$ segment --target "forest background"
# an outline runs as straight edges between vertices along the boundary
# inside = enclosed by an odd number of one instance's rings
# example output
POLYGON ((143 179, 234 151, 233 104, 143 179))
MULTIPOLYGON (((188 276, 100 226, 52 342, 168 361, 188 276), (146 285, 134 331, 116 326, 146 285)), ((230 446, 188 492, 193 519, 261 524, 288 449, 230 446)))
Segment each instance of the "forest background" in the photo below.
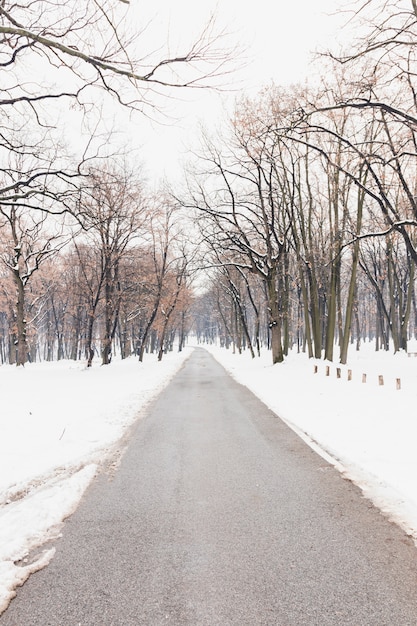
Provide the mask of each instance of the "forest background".
POLYGON ((273 364, 282 361, 293 346, 311 356, 346 363, 349 346, 373 339, 376 349, 407 350, 407 341, 416 334, 417 314, 415 282, 417 206, 416 152, 415 47, 417 8, 414 1, 392 0, 383 4, 357 1, 336 17, 349 24, 343 37, 317 58, 308 82, 240 92, 218 129, 202 130, 183 180, 150 181, 134 140, 126 141, 127 120, 146 115, 171 127, 175 123, 160 103, 171 102, 176 90, 217 90, 244 74, 245 56, 240 40, 212 17, 206 20, 199 35, 190 27, 190 43, 163 35, 153 47, 137 5, 111 1, 89 5, 34 2, 0 7, 2 42, 0 62, 3 69, 0 214, 0 361, 21 365, 29 360, 86 359, 89 366, 96 355, 107 365, 116 351, 123 358, 157 351, 160 360, 177 339, 180 351, 190 331, 200 339, 258 354, 262 345, 271 350, 273 364))

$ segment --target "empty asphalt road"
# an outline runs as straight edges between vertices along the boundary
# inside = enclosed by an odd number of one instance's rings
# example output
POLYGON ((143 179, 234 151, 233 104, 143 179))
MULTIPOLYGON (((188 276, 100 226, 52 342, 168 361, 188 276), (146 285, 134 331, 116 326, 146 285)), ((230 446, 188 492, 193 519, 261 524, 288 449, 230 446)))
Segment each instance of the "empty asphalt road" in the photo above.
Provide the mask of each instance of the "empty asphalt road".
POLYGON ((230 378, 221 366, 205 351, 197 348, 177 375, 137 425, 120 467, 114 475, 103 473, 89 489, 76 513, 66 522, 62 538, 56 543, 57 553, 49 566, 31 577, 0 619, 1 626, 154 626, 167 625, 248 626, 417 626, 417 549, 401 530, 385 519, 356 488, 316 454, 254 396, 230 378))

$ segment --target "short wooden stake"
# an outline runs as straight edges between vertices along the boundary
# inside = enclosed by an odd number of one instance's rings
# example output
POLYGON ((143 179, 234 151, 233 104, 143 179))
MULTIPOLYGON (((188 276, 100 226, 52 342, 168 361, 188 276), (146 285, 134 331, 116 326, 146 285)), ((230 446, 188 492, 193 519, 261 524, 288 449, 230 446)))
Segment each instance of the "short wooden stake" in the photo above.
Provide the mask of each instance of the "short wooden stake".
POLYGON ((316 365, 314 365, 314 373, 315 375, 318 371, 318 366, 316 365))
POLYGON ((330 374, 330 366, 326 366, 326 376, 329 376, 330 374))
POLYGON ((367 375, 368 374, 364 373, 362 375, 362 383, 366 383, 367 381, 367 375))
POLYGON ((352 380, 352 370, 349 369, 348 372, 348 377, 347 375, 348 381, 350 381, 352 380))
POLYGON ((380 387, 381 386, 385 385, 384 384, 384 380, 383 375, 379 375, 378 378, 380 387))
POLYGON ((341 377, 341 368, 337 367, 336 372, 337 378, 340 379, 341 377))
POLYGON ((396 389, 399 390, 401 389, 401 380, 400 378, 396 378, 396 389))

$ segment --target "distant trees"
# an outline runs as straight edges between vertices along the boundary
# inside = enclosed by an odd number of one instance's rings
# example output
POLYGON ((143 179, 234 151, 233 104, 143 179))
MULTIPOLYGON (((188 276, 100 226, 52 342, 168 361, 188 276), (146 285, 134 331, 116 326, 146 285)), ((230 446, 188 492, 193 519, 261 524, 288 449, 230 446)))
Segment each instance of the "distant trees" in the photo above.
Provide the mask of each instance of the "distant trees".
POLYGON ((109 166, 92 168, 85 177, 72 213, 78 217, 70 220, 65 215, 52 215, 40 206, 31 210, 18 204, 0 205, 0 257, 1 261, 0 332, 1 360, 22 365, 29 359, 86 359, 88 366, 98 353, 103 364, 109 364, 115 349, 123 358, 135 353, 143 359, 145 351, 158 352, 160 360, 167 350, 172 350, 176 334, 182 347, 189 324, 190 293, 188 268, 192 249, 181 229, 178 210, 166 193, 150 194, 146 189, 142 174, 114 164, 112 170, 109 166))
MULTIPOLYGON (((93 331, 99 299, 104 298, 104 333, 101 339, 102 365, 110 363, 112 343, 117 329, 122 295, 120 274, 122 261, 134 239, 140 238, 143 233, 147 207, 145 198, 138 174, 129 173, 125 166, 122 170, 92 171, 89 178, 89 185, 82 192, 79 205, 78 217, 85 231, 84 239, 89 250, 93 249, 97 257, 99 270, 95 275, 95 282, 88 281, 90 296, 90 316, 87 341, 88 365, 90 365, 94 354, 93 341, 93 331)), ((79 260, 82 266, 82 254, 75 241, 75 247, 79 260)), ((84 276, 87 280, 88 270, 83 268, 84 276)))
POLYGON ((154 199, 152 215, 150 219, 148 254, 151 261, 150 271, 145 285, 149 295, 150 312, 144 319, 138 350, 140 360, 142 362, 152 328, 157 328, 159 336, 158 357, 160 361, 169 344, 172 348, 172 342, 169 338, 169 330, 175 314, 181 307, 180 336, 180 346, 183 342, 185 330, 185 315, 189 305, 189 267, 193 252, 193 247, 189 244, 187 234, 183 230, 185 225, 178 205, 166 193, 160 195, 159 199, 154 199))

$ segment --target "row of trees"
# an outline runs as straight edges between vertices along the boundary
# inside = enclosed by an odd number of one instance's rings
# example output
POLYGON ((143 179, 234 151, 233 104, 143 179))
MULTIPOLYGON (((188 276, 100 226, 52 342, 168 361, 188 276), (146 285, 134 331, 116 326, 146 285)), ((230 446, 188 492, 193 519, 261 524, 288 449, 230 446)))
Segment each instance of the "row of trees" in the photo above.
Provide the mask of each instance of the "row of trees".
MULTIPOLYGON (((397 257, 395 267, 388 256, 393 253, 382 240, 365 252, 370 266, 358 268, 348 348, 357 349, 366 341, 373 340, 376 350, 407 349, 407 342, 410 337, 417 338, 417 306, 414 281, 410 277, 410 267, 405 256, 400 261, 397 257)), ((240 352, 246 349, 250 351, 253 357, 260 353, 260 347, 271 349, 271 331, 267 295, 264 282, 236 267, 227 266, 214 272, 211 288, 196 300, 193 310, 194 327, 199 341, 203 343, 211 343, 218 341, 224 346, 240 352)), ((319 358, 325 354, 325 340, 328 327, 327 296, 328 283, 320 285, 319 320, 319 338, 323 347, 321 353, 315 351, 314 338, 307 336, 309 320, 306 325, 302 288, 291 260, 281 305, 280 314, 282 318, 282 351, 284 358, 291 347, 319 358)), ((341 304, 338 310, 335 334, 334 358, 341 359, 343 328, 343 314, 347 306, 351 266, 343 263, 341 279, 341 304)), ((323 265, 323 277, 327 276, 327 268, 323 265)))
POLYGON ((263 339, 271 346, 273 362, 281 362, 295 339, 313 356, 334 360, 336 344, 340 361, 346 362, 349 343, 367 332, 377 340, 377 346, 387 347, 391 339, 395 350, 406 349, 410 331, 414 334, 416 312, 414 282, 417 257, 417 135, 415 42, 417 35, 417 10, 415 2, 396 0, 382 4, 369 1, 360 6, 369 35, 358 42, 356 51, 337 57, 327 55, 327 77, 316 87, 287 89, 269 88, 253 100, 242 99, 226 134, 216 140, 206 140, 201 168, 190 177, 189 194, 184 203, 197 210, 199 230, 209 258, 207 265, 215 270, 216 284, 212 296, 222 328, 221 333, 253 348, 263 339), (268 331, 261 334, 263 310, 267 315, 268 331), (226 315, 226 308, 236 313, 226 315))
POLYGON ((175 331, 179 332, 181 346, 184 340, 190 297, 188 265, 190 260, 187 244, 181 230, 179 210, 165 193, 153 197, 137 182, 138 178, 124 167, 121 171, 92 172, 88 183, 81 190, 77 219, 67 220, 53 216, 55 231, 51 227, 52 218, 39 210, 20 209, 13 205, 8 210, 1 208, 0 251, 2 262, 2 287, 0 297, 0 360, 19 364, 38 359, 86 358, 90 366, 95 355, 99 354, 104 365, 110 363, 115 343, 122 358, 136 353, 141 361, 147 349, 157 350, 160 358, 172 344, 175 331))
POLYGON ((345 363, 351 341, 374 336, 378 347, 406 349, 409 333, 415 333, 415 267, 417 260, 417 160, 416 63, 417 9, 414 0, 388 0, 381 5, 375 0, 354 3, 354 13, 362 20, 360 40, 345 53, 326 55, 325 76, 317 86, 288 89, 269 87, 253 99, 242 98, 224 136, 207 139, 199 167, 190 175, 188 191, 173 198, 164 193, 151 198, 141 182, 144 178, 110 156, 108 146, 99 141, 102 115, 97 116, 96 95, 102 109, 111 99, 133 110, 152 105, 151 90, 194 83, 203 74, 197 65, 221 67, 227 55, 214 50, 210 27, 187 54, 136 62, 137 36, 129 41, 130 22, 121 20, 122 3, 110 0, 82 7, 75 3, 0 4, 1 63, 8 71, 9 84, 2 89, 0 151, 2 181, 0 191, 0 232, 4 275, 0 316, 2 328, 1 359, 24 363, 28 356, 86 356, 90 364, 99 340, 102 362, 108 364, 116 341, 123 356, 135 351, 141 359, 148 345, 157 345, 161 357, 176 327, 185 331, 190 302, 190 274, 197 265, 210 276, 214 286, 195 303, 198 334, 210 339, 215 327, 226 344, 233 339, 238 348, 248 346, 255 354, 262 342, 270 346, 274 363, 282 361, 294 341, 311 356, 333 359, 338 344, 338 358, 345 363), (54 103, 71 101, 88 132, 82 148, 65 138, 59 143, 60 110, 54 103), (189 226, 178 227, 179 205, 195 211, 195 248, 182 236, 189 226), (52 72, 52 78, 40 87, 29 79, 33 69, 52 72), (178 78, 179 67, 185 67, 184 79, 178 78))
MULTIPOLYGON (((126 130, 135 115, 157 117, 177 88, 213 86, 226 69, 229 53, 212 20, 208 20, 197 39, 174 44, 168 33, 155 31, 149 38, 143 8, 123 0, 97 0, 90 2, 47 0, 0 1, 0 66, 3 75, 0 90, 0 239, 1 256, 0 321, 0 360, 22 364, 29 358, 86 356, 90 365, 99 341, 102 363, 109 363, 116 336, 124 356, 134 350, 142 357, 151 336, 162 355, 180 306, 186 312, 188 295, 187 260, 177 235, 177 216, 171 202, 149 197, 142 186, 143 174, 129 174, 130 166, 115 159, 114 154, 126 153, 132 133, 126 130)), ((135 154, 126 157, 127 162, 138 158, 135 154)))

